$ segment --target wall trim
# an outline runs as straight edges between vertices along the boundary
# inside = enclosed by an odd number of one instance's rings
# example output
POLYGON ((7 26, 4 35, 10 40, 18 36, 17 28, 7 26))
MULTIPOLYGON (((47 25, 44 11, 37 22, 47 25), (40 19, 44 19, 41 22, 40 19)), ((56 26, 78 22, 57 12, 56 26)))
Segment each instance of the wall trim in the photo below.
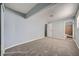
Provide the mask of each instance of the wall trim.
POLYGON ((79 50, 79 48, 78 44, 75 39, 73 39, 76 44, 79 50))
POLYGON ((40 37, 30 40, 26 41, 21 43, 15 44, 4 49, 5 50, 6 50, 13 47, 26 43, 31 42, 35 40, 41 39, 45 37, 43 36, 41 37, 40 37))

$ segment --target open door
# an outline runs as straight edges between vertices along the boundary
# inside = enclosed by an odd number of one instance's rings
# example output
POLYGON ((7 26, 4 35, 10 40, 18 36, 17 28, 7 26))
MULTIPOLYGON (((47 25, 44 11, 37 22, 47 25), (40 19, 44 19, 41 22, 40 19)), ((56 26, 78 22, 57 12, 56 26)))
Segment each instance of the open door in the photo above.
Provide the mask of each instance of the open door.
POLYGON ((73 26, 72 22, 67 22, 65 28, 66 39, 67 38, 73 38, 73 26))
POLYGON ((45 24, 45 37, 47 37, 47 24, 45 24))

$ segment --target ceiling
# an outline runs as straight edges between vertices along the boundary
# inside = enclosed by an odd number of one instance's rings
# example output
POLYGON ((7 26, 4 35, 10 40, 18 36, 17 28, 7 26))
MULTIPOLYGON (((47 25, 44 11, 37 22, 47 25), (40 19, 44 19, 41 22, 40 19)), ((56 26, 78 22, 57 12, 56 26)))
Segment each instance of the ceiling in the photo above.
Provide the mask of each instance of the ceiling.
POLYGON ((58 3, 53 6, 51 6, 44 11, 44 13, 42 13, 42 16, 46 18, 47 19, 49 23, 55 20, 66 19, 66 18, 70 18, 75 16, 79 7, 79 4, 75 3, 58 3))
POLYGON ((15 3, 5 3, 5 7, 9 8, 18 12, 25 14, 26 17, 33 15, 37 12, 41 10, 42 8, 43 10, 41 12, 41 16, 46 19, 49 21, 47 22, 51 22, 52 21, 61 19, 74 17, 78 9, 79 5, 78 3, 50 3, 52 4, 48 3, 17 3, 19 4, 15 3), (48 8, 45 8, 46 7, 48 8))
POLYGON ((12 9, 21 13, 24 13, 25 14, 34 7, 37 3, 5 3, 5 6, 12 9))
MULTIPOLYGON (((52 3, 5 3, 4 6, 8 9, 19 15, 25 17, 23 18, 27 18, 32 15, 43 9, 51 4, 52 3)), ((55 4, 54 2, 53 4, 55 4)))

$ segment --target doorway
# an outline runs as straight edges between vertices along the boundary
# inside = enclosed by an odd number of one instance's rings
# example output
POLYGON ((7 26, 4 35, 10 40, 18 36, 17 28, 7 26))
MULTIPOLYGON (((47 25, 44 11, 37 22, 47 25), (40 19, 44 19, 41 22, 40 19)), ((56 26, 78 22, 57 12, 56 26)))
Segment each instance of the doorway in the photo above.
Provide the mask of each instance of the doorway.
POLYGON ((47 24, 45 24, 45 37, 47 37, 47 24))
POLYGON ((71 22, 67 22, 65 25, 65 30, 66 38, 73 38, 73 23, 71 22))

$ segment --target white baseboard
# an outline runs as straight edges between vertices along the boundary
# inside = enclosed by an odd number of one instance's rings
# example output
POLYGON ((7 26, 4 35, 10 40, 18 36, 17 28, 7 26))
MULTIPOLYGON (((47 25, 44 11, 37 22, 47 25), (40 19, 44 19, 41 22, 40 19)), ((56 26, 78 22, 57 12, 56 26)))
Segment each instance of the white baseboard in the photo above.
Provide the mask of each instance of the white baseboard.
POLYGON ((73 39, 77 46, 79 49, 79 46, 75 39, 73 39))
POLYGON ((37 38, 27 41, 23 42, 16 44, 15 44, 4 49, 5 50, 16 46, 26 43, 36 40, 44 38, 44 36, 42 37, 37 38))

